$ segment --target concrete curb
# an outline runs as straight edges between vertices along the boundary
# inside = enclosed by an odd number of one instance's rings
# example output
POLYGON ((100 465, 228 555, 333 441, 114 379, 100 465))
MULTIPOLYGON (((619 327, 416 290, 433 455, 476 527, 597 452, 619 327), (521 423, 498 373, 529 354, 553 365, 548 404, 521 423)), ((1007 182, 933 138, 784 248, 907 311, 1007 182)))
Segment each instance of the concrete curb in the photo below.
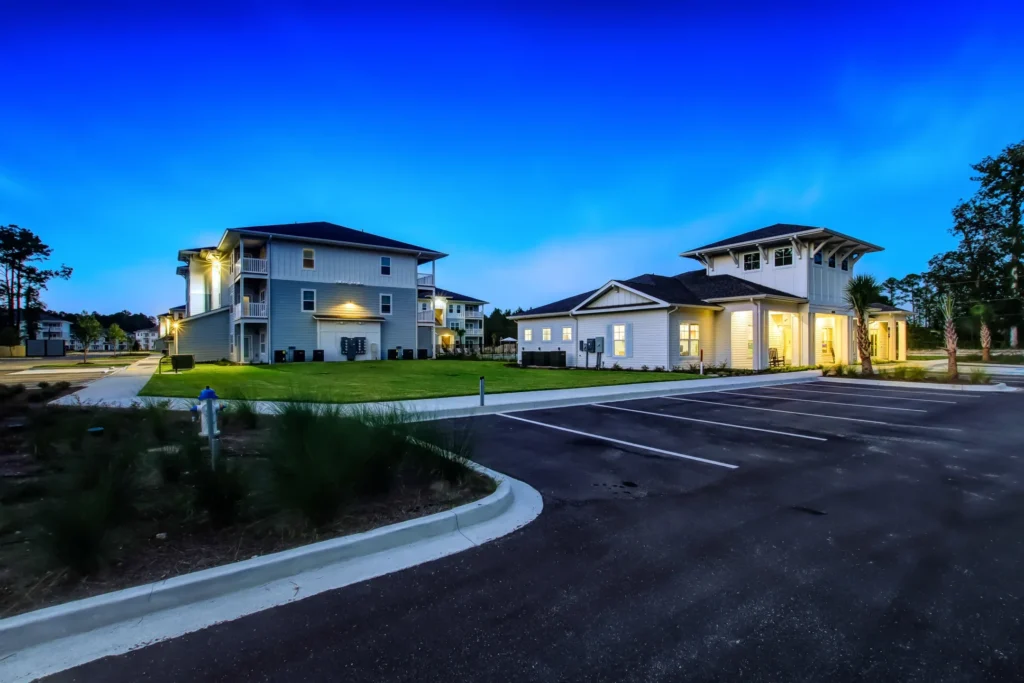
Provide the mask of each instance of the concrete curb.
POLYGON ((964 392, 1013 392, 1018 390, 1005 384, 987 385, 967 385, 887 380, 878 380, 823 377, 821 381, 834 383, 903 388, 923 390, 957 391, 964 392))
MULTIPOLYGON (((285 551, 175 577, 164 581, 117 591, 51 607, 0 620, 0 662, 29 648, 41 648, 53 655, 53 641, 81 635, 116 624, 141 619, 158 612, 184 607, 329 566, 399 550, 406 546, 452 534, 461 534, 469 544, 477 544, 465 533, 479 526, 497 524, 497 528, 478 536, 486 540, 506 534, 528 523, 541 512, 540 495, 527 485, 471 462, 473 468, 497 481, 497 489, 485 498, 450 510, 369 531, 304 546, 285 551), (535 513, 526 520, 521 513, 510 518, 511 525, 501 525, 501 517, 516 504, 517 490, 520 497, 535 497, 535 513)), ((0 664, 0 679, 13 680, 4 674, 7 662, 0 664)), ((376 575, 403 568, 398 565, 376 575)))

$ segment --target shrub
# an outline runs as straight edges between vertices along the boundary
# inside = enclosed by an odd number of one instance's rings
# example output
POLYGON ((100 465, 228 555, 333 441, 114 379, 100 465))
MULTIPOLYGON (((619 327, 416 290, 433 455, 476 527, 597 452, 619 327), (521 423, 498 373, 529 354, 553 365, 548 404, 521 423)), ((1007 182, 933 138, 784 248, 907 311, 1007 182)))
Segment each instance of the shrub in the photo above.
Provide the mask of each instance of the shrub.
POLYGON ((619 371, 623 370, 622 366, 617 362, 616 362, 611 366, 611 370, 615 371, 619 371))
POLYGON ((247 482, 242 471, 236 468, 225 458, 219 458, 214 466, 207 463, 200 466, 190 473, 191 479, 194 489, 195 505, 206 512, 209 522, 216 527, 224 527, 236 521, 240 517, 242 503, 248 492, 247 482))
POLYGON ((649 371, 649 366, 645 364, 641 366, 640 370, 645 372, 649 371))
POLYGON ((79 575, 87 575, 99 568, 106 553, 110 522, 109 507, 103 491, 94 490, 56 497, 41 514, 40 525, 43 532, 44 544, 53 562, 59 566, 67 568, 79 575))
POLYGON ((41 381, 37 385, 39 389, 45 389, 49 387, 50 383, 45 381, 41 381))
POLYGON ((258 426, 259 420, 259 415, 256 402, 250 399, 242 398, 228 403, 225 412, 225 417, 232 421, 237 420, 242 427, 246 429, 254 429, 258 426))
POLYGON ((921 367, 906 367, 905 379, 909 381, 921 381, 925 379, 927 374, 925 368, 921 367))
POLYGON ((862 376, 862 371, 858 366, 850 365, 845 367, 845 372, 847 377, 851 377, 853 378, 862 376))
POLYGON ((59 381, 52 386, 59 391, 63 391, 69 389, 71 386, 71 382, 65 380, 59 381))
POLYGON ((969 380, 971 384, 990 384, 991 375, 983 368, 975 367, 970 369, 969 380))
POLYGON ((155 439, 160 443, 164 443, 168 440, 169 434, 169 417, 170 403, 166 400, 162 400, 144 399, 141 408, 144 418, 148 423, 155 439))
POLYGON ((897 366, 888 373, 893 379, 902 380, 906 379, 908 367, 906 366, 897 366))
POLYGON ((665 372, 665 368, 662 366, 656 366, 654 369, 655 372, 665 372))
POLYGON ((845 375, 846 367, 845 363, 835 363, 831 368, 829 375, 837 377, 842 377, 845 375))

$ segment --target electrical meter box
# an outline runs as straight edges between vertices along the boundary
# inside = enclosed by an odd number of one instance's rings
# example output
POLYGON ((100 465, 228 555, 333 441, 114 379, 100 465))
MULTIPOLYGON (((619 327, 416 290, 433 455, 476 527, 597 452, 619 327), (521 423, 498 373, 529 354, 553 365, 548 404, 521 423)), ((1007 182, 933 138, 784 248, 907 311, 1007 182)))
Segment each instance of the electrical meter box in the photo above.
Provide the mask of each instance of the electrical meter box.
POLYGON ((595 343, 595 347, 594 352, 599 353, 604 353, 605 350, 604 345, 604 337, 598 337, 594 339, 595 343))

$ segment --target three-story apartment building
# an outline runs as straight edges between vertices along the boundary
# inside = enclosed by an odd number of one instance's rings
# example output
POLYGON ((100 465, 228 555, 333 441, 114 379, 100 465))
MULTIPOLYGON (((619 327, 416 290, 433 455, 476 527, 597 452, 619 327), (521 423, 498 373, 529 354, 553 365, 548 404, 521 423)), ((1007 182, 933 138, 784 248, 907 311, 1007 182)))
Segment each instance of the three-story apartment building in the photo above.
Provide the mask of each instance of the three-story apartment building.
MULTIPOLYGON (((604 346, 602 366, 663 368, 686 367, 701 361, 737 368, 760 369, 784 365, 827 365, 859 361, 853 343, 854 318, 844 299, 844 288, 865 254, 881 251, 880 247, 826 228, 779 223, 681 253, 704 267, 674 276, 647 274, 624 280, 612 280, 599 288, 524 312, 514 318, 518 323, 520 351, 565 351, 568 366, 596 366, 596 355, 579 351, 579 341, 601 338, 604 346)), ((906 311, 879 303, 873 309, 869 329, 874 355, 884 359, 906 360, 906 311)))
POLYGON ((439 329, 448 321, 422 320, 418 312, 421 299, 437 300, 435 262, 447 254, 326 222, 314 222, 227 229, 216 246, 180 250, 178 273, 186 279, 185 315, 176 321, 172 314, 161 317, 161 333, 169 340, 172 352, 194 354, 198 360, 228 359, 252 363, 320 359, 328 361, 433 357, 439 329), (431 272, 419 272, 427 265, 431 272))

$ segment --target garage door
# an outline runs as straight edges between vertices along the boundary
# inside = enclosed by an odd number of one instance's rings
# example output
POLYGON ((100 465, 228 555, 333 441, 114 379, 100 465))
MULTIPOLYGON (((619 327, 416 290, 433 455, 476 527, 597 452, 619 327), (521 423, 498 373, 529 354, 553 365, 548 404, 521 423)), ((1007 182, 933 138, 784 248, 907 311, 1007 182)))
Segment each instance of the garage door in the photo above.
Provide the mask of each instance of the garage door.
POLYGON ((366 354, 356 356, 356 360, 368 360, 381 358, 381 343, 380 322, 346 322, 318 321, 318 348, 324 350, 325 361, 335 361, 348 360, 341 355, 340 346, 342 337, 366 337, 366 354))

